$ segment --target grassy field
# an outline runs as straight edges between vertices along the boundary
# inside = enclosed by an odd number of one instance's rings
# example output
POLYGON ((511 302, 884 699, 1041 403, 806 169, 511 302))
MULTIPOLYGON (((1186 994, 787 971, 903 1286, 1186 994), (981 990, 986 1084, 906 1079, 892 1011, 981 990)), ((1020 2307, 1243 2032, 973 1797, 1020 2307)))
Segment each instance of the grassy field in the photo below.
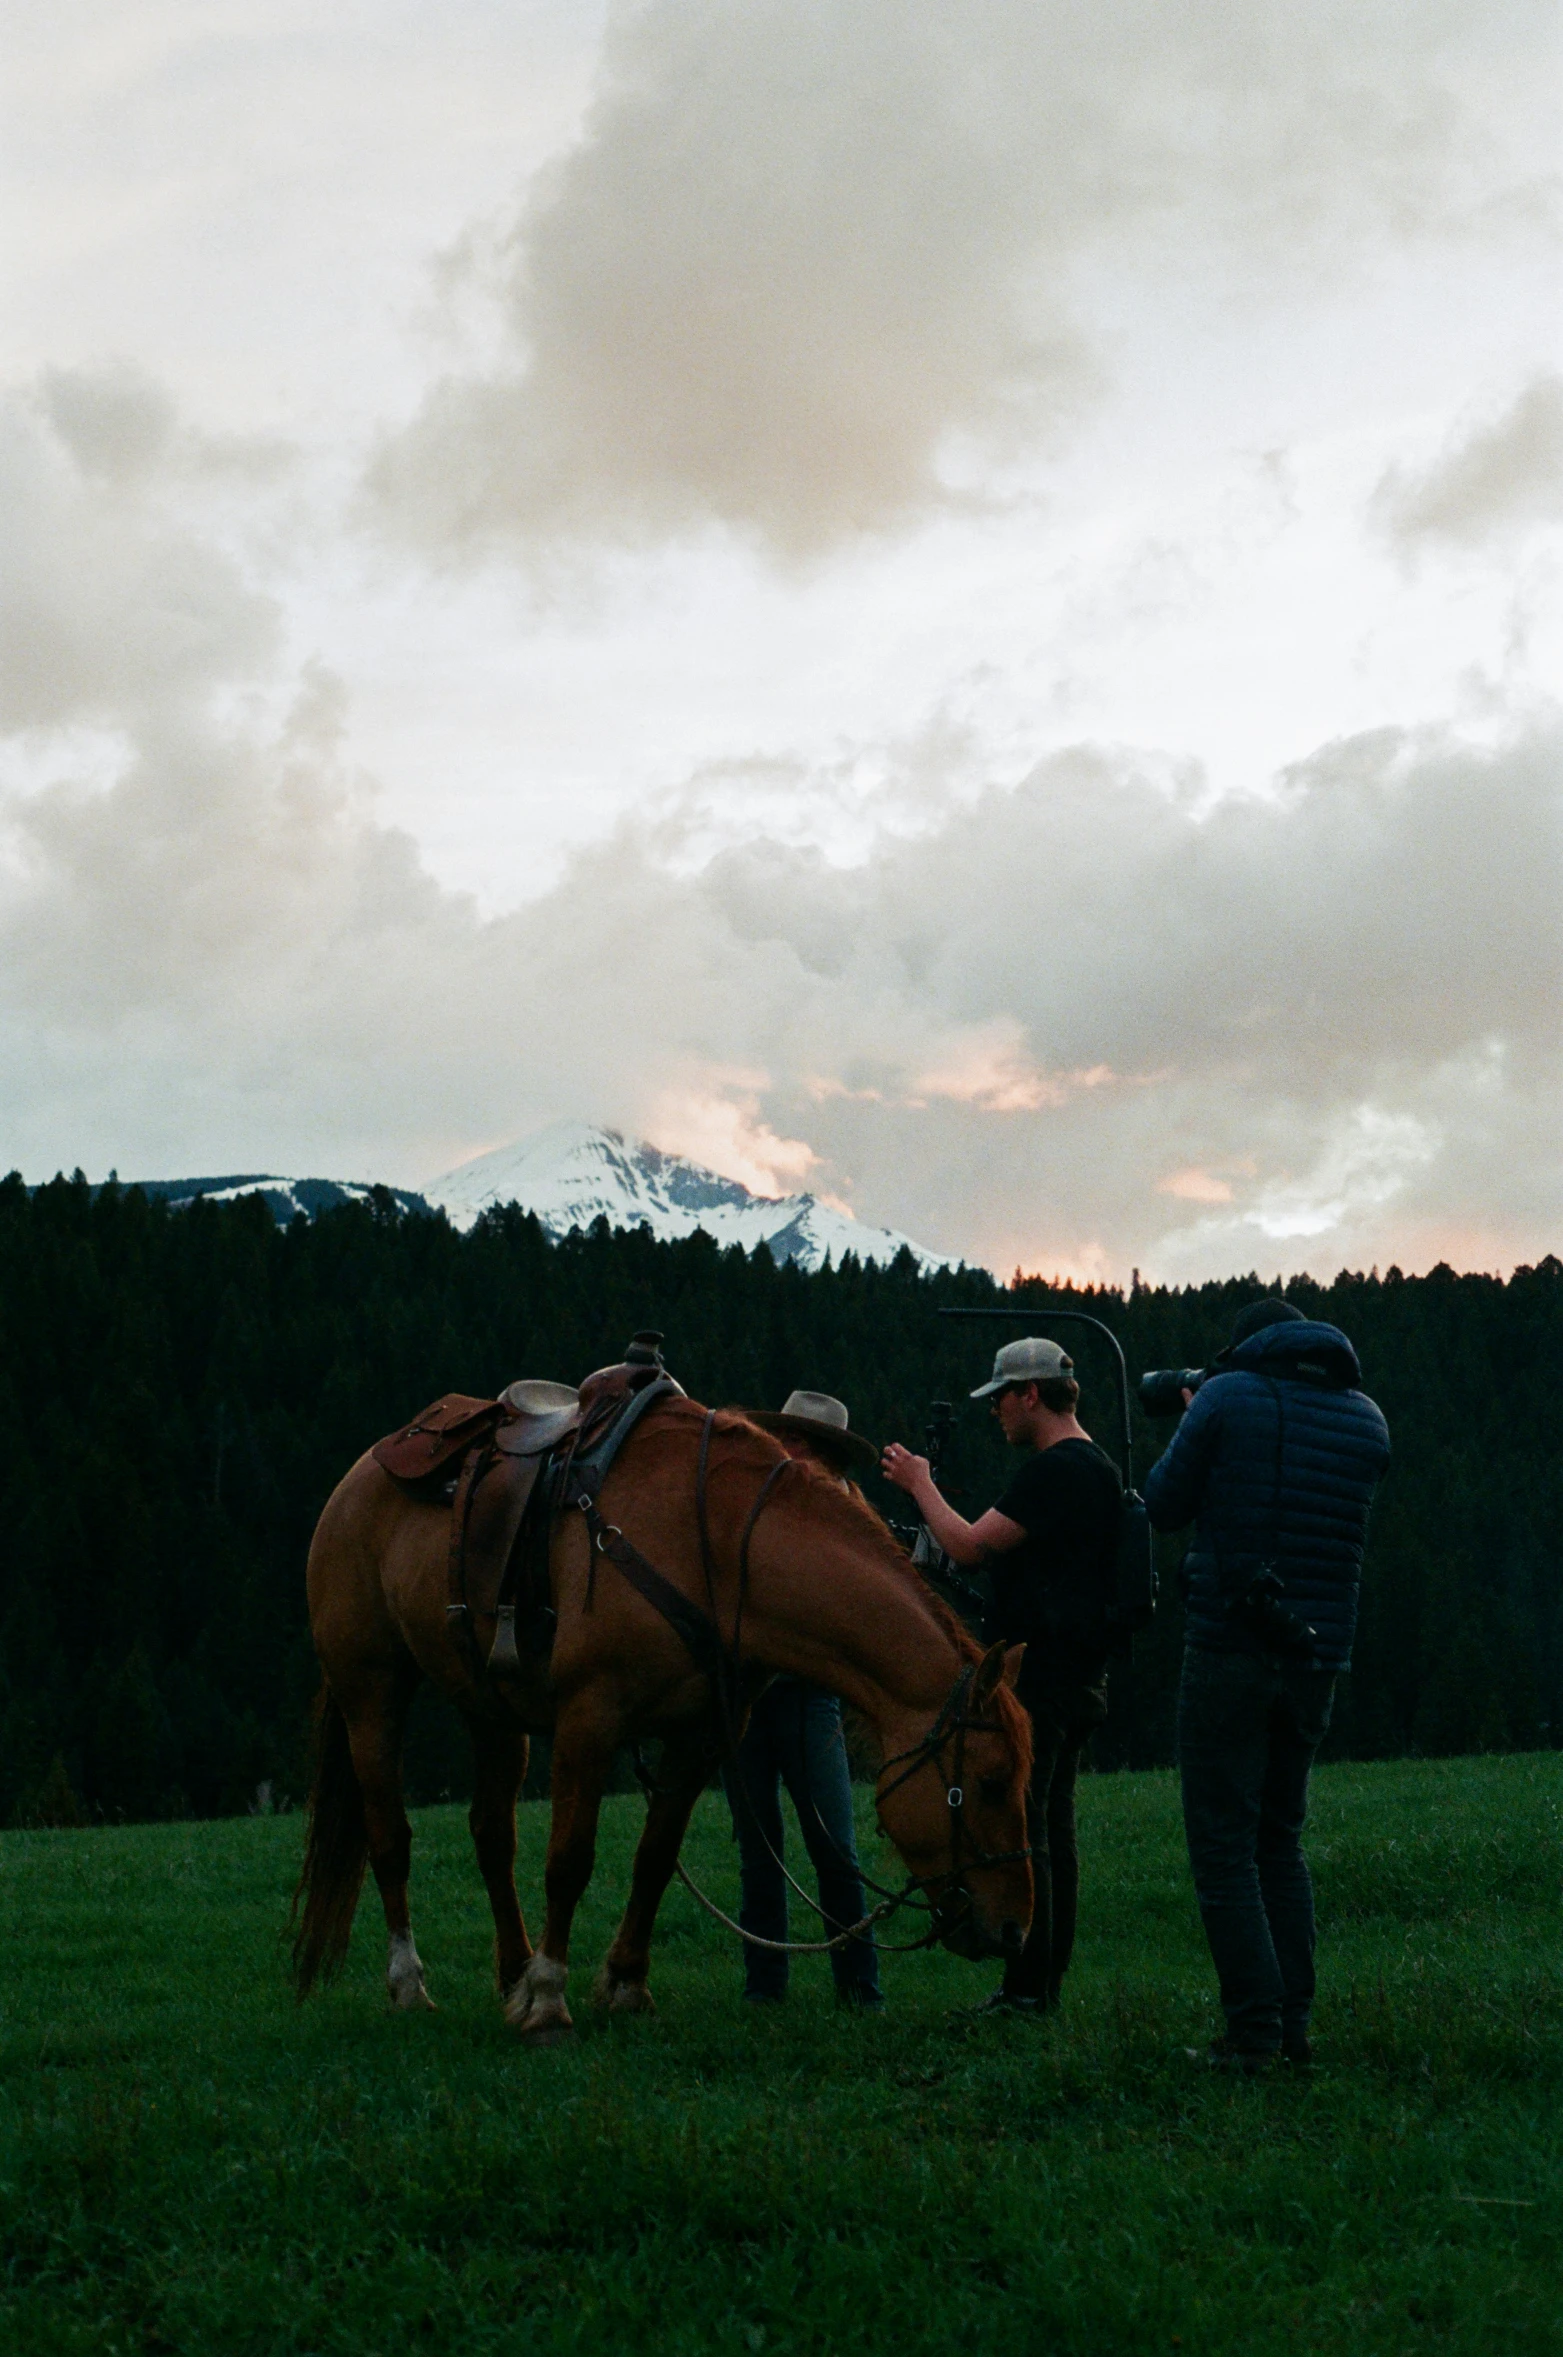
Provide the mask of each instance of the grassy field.
MULTIPOLYGON (((487 1915, 459 1811, 427 1810, 416 1821, 413 1916, 439 2012, 407 2018, 386 2011, 378 1906, 365 1905, 343 1980, 302 2012, 288 1998, 278 1937, 302 1832, 297 1818, 0 1836, 5 1968, 0 2020, 0 2346, 21 2353, 570 2352, 1064 2352, 1553 2352, 1563 2348, 1563 1916, 1559 1887, 1563 1757, 1329 1768, 1317 1776, 1312 1846, 1322 1916, 1320 2066, 1311 2082, 1228 2082, 1190 2059, 1216 2028, 1214 1993, 1181 1855, 1174 1783, 1162 1774, 1087 1780, 1082 1945, 1065 2012, 1049 2026, 962 2018, 993 1974, 939 1955, 890 1960, 883 2017, 838 2016, 822 1958, 800 1962, 786 2008, 743 2009, 732 1950, 680 1890, 668 1898, 654 1976, 659 2018, 608 2023, 584 2000, 616 1912, 640 1804, 609 1804, 596 1883, 578 1923, 575 2046, 532 2055, 507 2036, 492 1992, 487 1915)), ((706 1799, 687 1854, 718 1893, 737 1888, 723 1809, 706 1799)), ((522 1812, 523 1898, 537 1895, 547 1811, 522 1812)))

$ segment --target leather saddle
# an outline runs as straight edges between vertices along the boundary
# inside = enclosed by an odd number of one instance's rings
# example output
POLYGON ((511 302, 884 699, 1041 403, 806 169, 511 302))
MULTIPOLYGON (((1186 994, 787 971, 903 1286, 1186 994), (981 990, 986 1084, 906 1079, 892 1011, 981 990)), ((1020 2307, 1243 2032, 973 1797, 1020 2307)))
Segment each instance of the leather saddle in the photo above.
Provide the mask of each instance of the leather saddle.
POLYGON ((447 1582, 447 1615, 478 1669, 503 1682, 547 1665, 554 1624, 548 1577, 549 1540, 568 1472, 575 1474, 572 1489, 594 1494, 631 1429, 660 1398, 685 1395, 662 1363, 659 1333, 637 1333, 622 1361, 598 1370, 579 1387, 535 1379, 514 1382, 494 1400, 447 1394, 372 1448, 373 1459, 399 1484, 430 1503, 449 1502, 451 1514, 447 1582), (486 1650, 478 1642, 477 1621, 494 1622, 486 1650))
POLYGON ((510 1420, 501 1425, 495 1434, 496 1445, 504 1454, 521 1459, 546 1455, 580 1430, 582 1421, 581 1394, 577 1387, 536 1380, 525 1380, 513 1383, 500 1396, 499 1404, 510 1411, 510 1420))

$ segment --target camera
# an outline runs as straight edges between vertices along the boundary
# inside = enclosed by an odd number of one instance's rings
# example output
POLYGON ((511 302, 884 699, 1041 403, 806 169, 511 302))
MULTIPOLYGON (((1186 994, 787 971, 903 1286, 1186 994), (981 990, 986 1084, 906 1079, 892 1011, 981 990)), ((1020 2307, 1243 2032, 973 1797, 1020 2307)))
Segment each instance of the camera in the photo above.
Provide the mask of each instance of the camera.
POLYGON ((1214 1370, 1210 1368, 1180 1368, 1146 1372, 1139 1380, 1139 1399, 1143 1412, 1150 1418, 1163 1419, 1181 1414, 1184 1407, 1183 1391, 1196 1392, 1214 1370))
POLYGON ((1232 1617, 1271 1652, 1299 1659, 1313 1660, 1317 1647, 1317 1630, 1280 1602, 1285 1587, 1276 1572, 1267 1564, 1232 1602, 1232 1617))

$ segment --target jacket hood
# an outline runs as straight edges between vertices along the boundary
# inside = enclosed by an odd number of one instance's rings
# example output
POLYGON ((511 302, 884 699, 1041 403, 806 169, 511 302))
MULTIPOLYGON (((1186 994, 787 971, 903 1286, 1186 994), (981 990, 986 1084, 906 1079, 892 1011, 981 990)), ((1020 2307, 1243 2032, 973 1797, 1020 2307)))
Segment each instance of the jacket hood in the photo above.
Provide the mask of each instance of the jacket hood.
POLYGON ((1361 1388, 1361 1369, 1354 1347, 1342 1331, 1327 1323, 1286 1321, 1261 1329, 1227 1354, 1220 1363, 1222 1371, 1244 1371, 1295 1379, 1320 1379, 1333 1386, 1361 1388))

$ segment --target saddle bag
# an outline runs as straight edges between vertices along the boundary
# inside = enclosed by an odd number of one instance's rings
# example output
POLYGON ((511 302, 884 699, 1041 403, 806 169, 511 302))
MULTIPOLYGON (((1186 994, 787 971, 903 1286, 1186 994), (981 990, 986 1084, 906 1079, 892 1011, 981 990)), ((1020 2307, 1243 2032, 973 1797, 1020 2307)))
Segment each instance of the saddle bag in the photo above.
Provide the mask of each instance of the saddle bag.
POLYGON ((385 1471, 400 1481, 417 1484, 429 1481, 460 1462, 470 1448, 489 1434, 508 1413, 499 1401, 458 1394, 443 1395, 402 1428, 374 1445, 371 1454, 385 1471))

